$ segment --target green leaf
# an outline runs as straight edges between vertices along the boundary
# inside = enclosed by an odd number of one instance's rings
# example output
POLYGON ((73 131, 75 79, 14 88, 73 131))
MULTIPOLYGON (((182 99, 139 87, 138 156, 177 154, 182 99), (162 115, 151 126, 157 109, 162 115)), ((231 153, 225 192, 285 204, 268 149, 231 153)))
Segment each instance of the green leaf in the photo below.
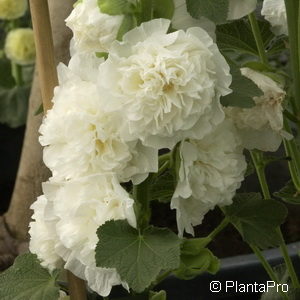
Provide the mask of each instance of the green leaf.
POLYGON ((230 67, 232 78, 232 83, 230 87, 233 92, 226 96, 221 98, 221 102, 223 106, 228 107, 226 106, 231 106, 245 108, 250 108, 256 105, 255 104, 253 97, 257 96, 261 96, 263 93, 253 81, 242 75, 240 69, 234 64, 230 62, 230 67))
POLYGON ((193 255, 189 255, 181 254, 181 262, 180 266, 174 273, 175 276, 181 279, 186 280, 190 280, 203 273, 206 272, 213 274, 216 274, 220 268, 220 263, 219 259, 215 256, 213 254, 209 249, 203 248, 197 254, 193 255))
POLYGON ((131 14, 127 14, 129 15, 125 15, 122 22, 117 35, 117 40, 121 41, 125 33, 126 33, 132 29, 135 28, 137 23, 136 22, 135 16, 131 14))
POLYGON ((244 20, 239 20, 234 22, 220 26, 217 26, 216 33, 217 43, 219 47, 222 51, 235 51, 239 53, 244 53, 257 56, 258 52, 256 44, 251 28, 250 24, 244 20))
POLYGON ((108 58, 109 54, 110 53, 104 52, 96 52, 96 56, 99 58, 104 58, 106 60, 108 58))
POLYGON ((277 192, 274 193, 274 197, 275 196, 286 202, 291 204, 295 204, 300 205, 300 195, 298 191, 296 189, 292 181, 289 181, 282 189, 277 192))
POLYGON ((237 194, 232 205, 224 208, 224 212, 231 222, 238 230, 246 242, 262 249, 279 246, 280 242, 280 237, 276 229, 279 226, 283 223, 287 215, 287 209, 283 204, 275 200, 263 200, 260 194, 256 193, 250 193, 246 194, 240 193, 242 194, 237 194))
POLYGON ((162 18, 169 19, 171 20, 174 14, 175 7, 174 5, 174 1, 172 0, 153 0, 153 18, 162 18))
POLYGON ((36 110, 34 114, 34 116, 36 116, 40 114, 44 113, 43 104, 40 104, 38 108, 36 110))
POLYGON ((209 19, 215 23, 216 24, 222 24, 227 22, 227 18, 229 9, 229 0, 196 0, 198 1, 192 0, 187 0, 186 3, 188 12, 189 12, 191 16, 197 19, 200 19, 201 17, 205 17, 209 19))
POLYGON ((180 260, 180 245, 181 241, 174 233, 167 229, 157 228, 150 226, 141 232, 132 227, 124 220, 108 221, 98 229, 97 233, 99 240, 96 249, 96 263, 98 267, 111 268, 115 268, 123 281, 127 282, 130 288, 139 293, 142 292, 154 281, 161 271, 175 269, 179 266, 180 260))
POLYGON ((98 5, 101 12, 104 13, 111 15, 118 15, 129 14, 134 13, 135 8, 134 5, 127 0, 98 0, 98 5))
POLYGON ((45 268, 41 267, 36 255, 30 253, 17 257, 12 267, 0 274, 0 300, 57 300, 59 297, 59 288, 56 284, 56 280, 59 274, 59 271, 54 271, 51 275, 45 268))
POLYGON ((10 61, 4 58, 3 58, 1 59, 0 60, 0 71, 1 69, 0 76, 0 87, 7 88, 11 88, 15 86, 15 81, 12 75, 11 70, 11 65, 10 61))
POLYGON ((28 106, 29 91, 30 91, 29 87, 24 86, 20 87, 17 86, 11 89, 6 89, 0 88, 0 123, 4 123, 13 128, 15 128, 25 124, 26 122, 28 106))
POLYGON ((151 193, 150 191, 151 200, 157 200, 160 202, 165 203, 169 203, 174 193, 176 186, 176 179, 173 172, 169 170, 157 177, 151 186, 151 193))
POLYGON ((279 72, 275 69, 263 63, 256 61, 250 61, 246 63, 241 67, 246 67, 261 73, 269 77, 282 86, 285 86, 285 77, 287 77, 287 73, 286 75, 283 71, 279 71, 279 72))
POLYGON ((167 299, 167 295, 165 291, 164 290, 160 290, 162 291, 156 292, 150 291, 149 296, 149 300, 165 300, 167 299))
MULTIPOLYGON (((223 51, 232 51, 236 52, 240 54, 249 54, 254 56, 259 57, 259 55, 255 40, 252 31, 251 26, 248 21, 249 20, 241 19, 221 26, 217 26, 216 33, 218 47, 223 51)), ((281 52, 285 49, 285 45, 283 37, 276 37, 270 29, 268 22, 262 21, 258 21, 264 44, 266 50, 268 55, 273 55, 281 52)))
POLYGON ((247 67, 252 69, 253 70, 257 71, 261 73, 266 72, 273 72, 276 70, 261 62, 257 61, 250 61, 243 64, 243 67, 247 67))

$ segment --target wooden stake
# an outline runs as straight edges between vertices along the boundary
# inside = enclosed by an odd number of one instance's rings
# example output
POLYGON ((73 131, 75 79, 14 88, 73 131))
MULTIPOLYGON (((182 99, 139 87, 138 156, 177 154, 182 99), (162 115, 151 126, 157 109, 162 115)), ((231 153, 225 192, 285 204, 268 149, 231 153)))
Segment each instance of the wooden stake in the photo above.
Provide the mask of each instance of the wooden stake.
MULTIPOLYGON (((45 112, 53 106, 51 100, 53 97, 53 93, 54 87, 58 85, 58 80, 55 62, 53 41, 51 27, 48 4, 48 0, 30 0, 30 7, 35 38, 35 42, 37 55, 37 65, 39 78, 39 82, 42 96, 44 111, 45 112)), ((71 272, 67 271, 67 276, 69 284, 70 300, 87 300, 85 285, 85 282, 74 275, 71 272)))
POLYGON ((30 5, 33 27, 34 32, 35 36, 35 42, 37 57, 37 66, 38 70, 39 80, 43 103, 44 111, 45 112, 53 106, 51 100, 53 97, 53 91, 54 87, 58 85, 58 80, 54 56, 54 50, 50 19, 48 4, 48 0, 30 0, 30 5))

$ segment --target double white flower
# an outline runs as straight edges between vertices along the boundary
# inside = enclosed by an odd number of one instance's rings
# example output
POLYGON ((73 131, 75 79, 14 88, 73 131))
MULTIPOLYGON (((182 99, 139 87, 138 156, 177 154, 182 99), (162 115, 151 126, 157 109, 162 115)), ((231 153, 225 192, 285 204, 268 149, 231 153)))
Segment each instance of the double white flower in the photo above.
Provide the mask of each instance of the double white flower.
POLYGON ((75 51, 108 52, 111 44, 116 39, 118 31, 123 19, 122 15, 112 16, 101 12, 98 5, 97 0, 83 0, 76 5, 70 15, 66 20, 67 26, 73 31, 75 51))
POLYGON ((120 185, 116 177, 113 175, 94 175, 70 181, 62 182, 57 182, 53 181, 43 184, 43 188, 44 196, 41 196, 33 205, 34 213, 33 217, 36 221, 31 223, 29 232, 31 236, 30 248, 31 252, 37 254, 43 265, 51 269, 61 265, 63 260, 65 269, 69 270, 77 276, 88 281, 88 285, 95 291, 103 296, 107 296, 110 292, 112 286, 122 284, 126 287, 126 284, 121 282, 120 277, 114 269, 105 269, 96 267, 95 258, 95 249, 98 239, 96 232, 99 226, 103 225, 107 220, 127 219, 130 225, 136 227, 136 222, 133 207, 134 202, 120 185))
POLYGON ((205 214, 211 209, 218 205, 222 206, 231 204, 233 196, 243 180, 247 164, 242 153, 243 151, 240 140, 234 126, 230 120, 224 120, 212 133, 200 140, 191 140, 183 142, 180 149, 181 163, 179 173, 179 180, 175 192, 171 201, 171 208, 176 209, 177 222, 179 234, 181 237, 185 231, 190 234, 194 234, 193 226, 201 224, 205 214))
POLYGON ((231 77, 227 63, 210 36, 202 28, 190 28, 186 32, 182 30, 171 33, 167 33, 170 24, 170 20, 160 19, 155 19, 132 30, 123 36, 123 42, 116 41, 112 44, 108 59, 99 67, 98 88, 101 93, 101 101, 107 112, 123 112, 126 124, 121 133, 124 139, 128 141, 138 139, 145 145, 159 149, 164 148, 171 148, 179 141, 187 137, 198 139, 203 137, 215 128, 225 117, 219 101, 221 95, 226 95, 230 93, 231 77))
POLYGON ((96 58, 93 54, 76 54, 71 60, 68 68, 61 64, 58 69, 60 84, 55 90, 53 109, 49 111, 40 128, 40 141, 44 147, 44 162, 51 170, 56 180, 67 180, 99 173, 116 172, 121 182, 132 180, 136 183, 143 181, 150 172, 157 172, 157 150, 143 146, 138 140, 125 142, 120 135, 120 130, 124 125, 122 114, 110 112, 105 113, 102 108, 99 94, 95 83, 91 81, 93 74, 103 59, 96 58), (77 65, 77 61, 85 61, 85 66, 77 65))

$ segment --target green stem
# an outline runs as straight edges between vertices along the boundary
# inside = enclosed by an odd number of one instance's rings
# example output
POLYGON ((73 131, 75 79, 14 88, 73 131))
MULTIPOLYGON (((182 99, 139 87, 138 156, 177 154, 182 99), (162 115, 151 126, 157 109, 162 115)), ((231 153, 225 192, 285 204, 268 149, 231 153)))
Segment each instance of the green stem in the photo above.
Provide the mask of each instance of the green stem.
POLYGON ((167 161, 171 160, 171 157, 172 153, 170 152, 163 154, 159 156, 159 164, 161 165, 167 161))
POLYGON ((169 168, 170 163, 171 162, 168 161, 164 162, 164 163, 159 169, 157 174, 155 175, 158 176, 160 175, 169 168))
POLYGON ((261 61, 266 64, 268 64, 268 60, 265 49, 263 41, 259 27, 257 20, 254 14, 255 13, 252 13, 248 15, 252 30, 256 43, 261 61))
MULTIPOLYGON (((265 258, 262 254, 262 252, 256 246, 250 245, 248 246, 250 246, 252 250, 260 261, 262 265, 267 273, 271 280, 277 284, 280 284, 277 277, 268 261, 265 258)), ((288 300, 289 300, 289 298, 287 294, 285 293, 280 289, 279 291, 283 299, 288 300)))
POLYGON ((291 161, 288 161, 288 165, 291 177, 294 185, 296 189, 296 190, 300 192, 300 182, 297 170, 293 162, 293 157, 290 145, 287 140, 283 140, 286 153, 287 153, 287 155, 291 157, 291 161))
POLYGON ((225 217, 221 223, 206 237, 210 238, 212 240, 230 223, 230 220, 229 219, 225 217))
POLYGON ((19 65, 13 62, 11 62, 12 74, 15 80, 17 86, 23 86, 24 84, 23 77, 23 73, 22 66, 19 65))
POLYGON ((135 200, 135 206, 137 218, 137 222, 138 228, 142 230, 146 228, 149 224, 151 216, 150 199, 150 189, 152 181, 153 174, 150 173, 147 179, 138 185, 134 186, 133 187, 133 196, 135 200))
MULTIPOLYGON (((269 199, 271 198, 265 174, 265 169, 264 164, 259 153, 252 151, 251 150, 251 155, 257 174, 260 184, 263 193, 264 199, 269 199)), ((284 259, 288 271, 294 287, 297 288, 300 286, 299 281, 292 262, 287 249, 280 227, 279 226, 276 230, 276 231, 280 237, 280 249, 284 259)))
POLYGON ((293 264, 291 259, 289 255, 287 247, 281 231, 279 227, 277 229, 277 233, 279 234, 281 242, 280 244, 280 248, 283 256, 285 260, 286 266, 290 276, 292 283, 295 288, 300 288, 299 280, 293 264))
POLYGON ((250 151, 251 157, 255 167, 256 171, 260 184, 263 195, 265 199, 270 199, 271 197, 267 182, 265 174, 265 167, 262 161, 261 157, 261 153, 252 151, 250 151))
POLYGON ((298 5, 297 1, 291 0, 285 0, 288 27, 289 37, 289 45, 291 56, 291 61, 292 75, 294 80, 293 84, 294 94, 294 102, 292 106, 295 108, 294 114, 298 117, 300 112, 300 72, 299 65, 300 57, 299 48, 300 38, 298 41, 298 26, 300 26, 298 20, 298 5))
MULTIPOLYGON (((300 180, 299 176, 300 172, 300 155, 299 150, 296 143, 294 139, 289 140, 283 139, 285 150, 287 155, 291 157, 291 161, 288 162, 289 169, 293 183, 295 187, 299 192, 300 190, 300 180)), ((284 127, 285 131, 291 134, 292 134, 291 129, 289 123, 287 119, 284 119, 284 127)))

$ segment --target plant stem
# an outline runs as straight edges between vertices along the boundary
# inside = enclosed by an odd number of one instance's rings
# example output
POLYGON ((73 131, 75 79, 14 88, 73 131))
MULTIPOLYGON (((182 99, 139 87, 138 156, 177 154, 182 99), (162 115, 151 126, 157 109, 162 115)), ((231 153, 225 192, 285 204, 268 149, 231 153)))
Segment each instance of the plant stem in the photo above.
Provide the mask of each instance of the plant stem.
MULTIPOLYGON (((269 199, 271 198, 265 174, 265 170, 264 164, 259 154, 253 151, 250 151, 251 155, 257 174, 260 184, 263 193, 264 199, 269 199)), ((277 233, 280 237, 280 249, 284 259, 288 271, 294 287, 297 288, 299 287, 299 282, 292 262, 287 249, 280 227, 279 227, 275 229, 277 233)))
POLYGON ((254 13, 252 13, 248 15, 252 30, 256 43, 261 61, 262 61, 262 63, 268 64, 268 60, 265 49, 262 37, 260 31, 258 23, 254 13))
POLYGON ((230 221, 226 216, 219 225, 206 237, 210 238, 212 240, 230 223, 230 221))
POLYGON ((289 42, 291 57, 291 63, 292 73, 294 81, 293 83, 294 95, 294 100, 293 107, 297 110, 293 112, 298 118, 300 109, 300 76, 299 63, 300 57, 299 48, 300 38, 298 41, 298 26, 300 26, 298 19, 298 5, 296 1, 292 0, 285 0, 289 36, 289 42))
POLYGON ((290 276, 292 283, 295 288, 299 288, 300 286, 298 277, 291 259, 289 255, 288 250, 286 246, 285 241, 283 237, 282 233, 279 227, 278 226, 277 231, 280 236, 281 243, 280 244, 280 248, 286 264, 286 267, 290 276))
POLYGON ((11 62, 12 72, 12 74, 15 80, 17 86, 23 86, 24 84, 23 77, 22 66, 17 64, 13 62, 11 62))
MULTIPOLYGON (((250 246, 252 250, 260 261, 262 265, 267 273, 271 280, 277 284, 279 284, 278 278, 277 277, 268 261, 265 258, 262 254, 260 250, 255 246, 251 245, 248 246, 250 246)), ((285 293, 280 289, 279 291, 283 299, 288 300, 289 300, 289 298, 287 294, 285 293)))
POLYGON ((165 163, 167 161, 171 160, 171 158, 172 152, 168 152, 168 153, 163 154, 159 156, 159 164, 161 165, 165 163))
POLYGON ((293 183, 296 189, 296 190, 300 192, 300 182, 297 170, 294 163, 293 162, 293 156, 291 148, 289 142, 284 139, 283 141, 285 149, 285 151, 287 154, 287 155, 291 157, 291 161, 288 161, 288 165, 290 173, 292 180, 293 183))
POLYGON ((133 196, 135 200, 137 219, 138 228, 142 230, 148 226, 149 224, 150 219, 151 215, 150 202, 150 190, 153 174, 150 173, 148 177, 148 178, 138 185, 133 186, 133 196))
MULTIPOLYGON (((300 180, 299 176, 300 172, 300 155, 299 150, 296 143, 294 139, 288 140, 283 140, 284 143, 286 154, 291 157, 291 161, 288 162, 288 164, 292 180, 296 189, 300 192, 300 180)), ((289 123, 287 119, 284 119, 284 127, 285 131, 291 134, 292 134, 291 129, 289 123)))
POLYGON ((265 167, 261 159, 261 154, 258 152, 250 151, 251 157, 256 170, 256 171, 259 181, 263 195, 265 199, 270 199, 271 197, 267 182, 265 174, 265 167))

